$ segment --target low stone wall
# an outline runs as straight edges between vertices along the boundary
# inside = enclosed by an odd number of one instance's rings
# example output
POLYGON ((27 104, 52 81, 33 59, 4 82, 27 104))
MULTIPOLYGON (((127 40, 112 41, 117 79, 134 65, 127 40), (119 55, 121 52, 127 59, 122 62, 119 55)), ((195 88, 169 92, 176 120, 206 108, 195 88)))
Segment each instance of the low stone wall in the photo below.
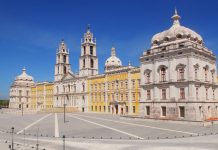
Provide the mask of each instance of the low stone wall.
MULTIPOLYGON (((63 113, 64 112, 64 108, 62 107, 57 107, 57 108, 43 109, 37 112, 42 113, 63 113)), ((72 112, 79 112, 78 108, 74 107, 66 107, 66 111, 67 113, 72 112)))

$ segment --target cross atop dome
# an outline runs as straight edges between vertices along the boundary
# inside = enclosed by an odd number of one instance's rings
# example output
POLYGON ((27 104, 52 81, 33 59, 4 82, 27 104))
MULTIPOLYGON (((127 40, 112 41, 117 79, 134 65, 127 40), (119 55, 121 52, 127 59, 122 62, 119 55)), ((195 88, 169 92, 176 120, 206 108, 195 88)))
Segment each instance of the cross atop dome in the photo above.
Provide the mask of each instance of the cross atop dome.
POLYGON ((111 56, 116 56, 116 51, 114 45, 111 49, 111 56))
POLYGON ((87 24, 87 32, 90 31, 90 24, 87 24))
POLYGON ((22 72, 22 73, 26 73, 26 71, 25 67, 23 67, 22 72))
POLYGON ((177 10, 175 7, 175 12, 173 16, 171 17, 173 20, 173 25, 178 25, 176 24, 180 25, 180 22, 179 21, 181 17, 178 15, 177 10))

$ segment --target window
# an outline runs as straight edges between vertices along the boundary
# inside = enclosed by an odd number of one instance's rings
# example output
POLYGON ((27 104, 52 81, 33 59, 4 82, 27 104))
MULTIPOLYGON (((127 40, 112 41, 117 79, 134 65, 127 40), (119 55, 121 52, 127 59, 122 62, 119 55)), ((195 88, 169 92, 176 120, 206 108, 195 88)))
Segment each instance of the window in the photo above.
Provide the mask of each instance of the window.
POLYGON ((99 106, 99 110, 101 113, 101 106, 99 106))
POLYGON ((94 69, 94 62, 92 58, 90 63, 92 64, 90 65, 92 69, 93 67, 94 69))
POLYGON ((97 111, 97 106, 95 106, 95 111, 97 111))
POLYGON ((83 47, 84 51, 84 55, 86 55, 86 47, 85 46, 83 47))
POLYGON ((128 106, 126 106, 126 113, 128 113, 128 106))
POLYGON ((106 112, 106 108, 107 107, 103 106, 104 110, 104 112, 106 112))
POLYGON ((108 106, 108 112, 110 112, 110 106, 108 106))
POLYGON ((178 71, 178 80, 184 80, 184 68, 179 68, 178 71))
POLYGON ((195 68, 195 78, 197 81, 198 77, 198 68, 195 68))
POLYGON ((83 59, 83 68, 85 68, 85 59, 83 59))
POLYGON ((66 74, 67 70, 65 65, 64 68, 64 74, 66 74))
POLYGON ((150 100, 151 98, 151 91, 149 90, 147 90, 147 100, 150 100))
POLYGON ((212 78, 212 82, 214 82, 214 72, 212 70, 211 74, 212 78))
POLYGON ((183 106, 179 106, 179 113, 180 117, 183 117, 184 119, 185 115, 185 107, 183 106))
POLYGON ((208 101, 208 88, 206 88, 206 98, 208 101))
POLYGON ((164 106, 161 107, 162 111, 162 116, 164 116, 165 118, 166 114, 166 107, 164 106))
POLYGON ((208 68, 206 67, 204 67, 205 80, 206 81, 208 81, 208 76, 207 78, 208 74, 208 68))
POLYGON ((185 99, 185 89, 184 88, 180 88, 180 99, 185 99))
POLYGON ((162 89, 162 99, 165 100, 166 100, 166 89, 162 89))
POLYGON ((66 63, 66 55, 64 55, 63 58, 63 62, 66 63))
POLYGON ((215 89, 213 89, 213 99, 215 99, 215 89))
POLYGON ((133 101, 135 101, 135 93, 133 93, 132 96, 133 101))
POLYGON ((135 80, 132 80, 132 88, 135 88, 135 80))
POLYGON ((150 83, 150 74, 152 73, 149 72, 147 73, 146 74, 146 83, 150 83))
POLYGON ((83 82, 82 86, 83 88, 83 92, 85 92, 85 84, 83 82))
POLYGON ((166 69, 165 68, 161 68, 161 80, 162 82, 166 81, 166 69))
POLYGON ((135 107, 134 105, 133 107, 133 113, 135 113, 136 112, 135 107))
POLYGON ((93 55, 93 46, 90 46, 90 55, 93 55))
POLYGON ((150 114, 150 106, 146 106, 146 115, 149 116, 150 114))
POLYGON ((196 99, 200 98, 199 97, 199 93, 198 95, 199 91, 198 90, 200 89, 196 88, 196 99))

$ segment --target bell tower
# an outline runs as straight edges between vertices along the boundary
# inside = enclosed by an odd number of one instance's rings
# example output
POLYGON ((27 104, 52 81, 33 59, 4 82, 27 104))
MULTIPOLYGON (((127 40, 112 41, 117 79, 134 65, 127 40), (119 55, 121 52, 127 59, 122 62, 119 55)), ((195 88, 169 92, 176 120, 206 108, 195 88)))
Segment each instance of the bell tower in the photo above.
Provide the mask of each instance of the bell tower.
POLYGON ((69 49, 67 49, 67 47, 63 39, 60 44, 58 49, 57 50, 56 57, 55 72, 55 81, 57 81, 61 80, 64 75, 70 70, 71 66, 69 62, 69 49))
POLYGON ((84 37, 81 40, 81 55, 79 61, 79 67, 80 71, 79 72, 79 76, 90 76, 98 74, 98 59, 96 51, 96 39, 94 39, 93 34, 90 30, 90 24, 89 26, 88 24, 86 33, 84 33, 84 37))

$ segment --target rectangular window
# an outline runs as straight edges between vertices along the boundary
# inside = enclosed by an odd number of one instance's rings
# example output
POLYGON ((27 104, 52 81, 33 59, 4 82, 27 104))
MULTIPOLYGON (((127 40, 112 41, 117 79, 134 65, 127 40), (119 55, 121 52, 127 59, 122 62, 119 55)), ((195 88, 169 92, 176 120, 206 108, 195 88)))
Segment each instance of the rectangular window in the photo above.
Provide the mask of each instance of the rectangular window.
POLYGON ((147 100, 150 100, 151 98, 151 91, 149 90, 147 90, 147 100))
POLYGON ((126 113, 128 113, 128 106, 126 106, 126 113))
POLYGON ((185 89, 184 88, 180 88, 180 99, 185 99, 185 89))
POLYGON ((146 115, 149 116, 150 114, 150 106, 146 106, 146 115))
POLYGON ((200 98, 199 97, 199 93, 198 95, 199 91, 198 90, 200 89, 196 88, 196 99, 200 98))
POLYGON ((206 87, 206 98, 208 101, 208 89, 206 87))
POLYGON ((164 106, 161 107, 162 111, 162 116, 166 116, 166 107, 164 106))
POLYGON ((135 93, 133 93, 132 96, 132 100, 135 101, 135 93))
POLYGON ((146 83, 150 83, 150 73, 149 71, 146 75, 146 80, 147 78, 146 83))
POLYGON ((184 70, 185 69, 181 68, 179 70, 178 68, 179 74, 179 80, 184 80, 184 70))
POLYGON ((99 110, 101 113, 101 106, 99 106, 99 110))
POLYGON ((135 80, 132 80, 132 88, 135 88, 135 80))
POLYGON ((213 89, 213 99, 215 99, 215 89, 213 89))
POLYGON ((197 81, 198 77, 198 70, 199 69, 195 68, 195 78, 197 81))
POLYGON ((110 112, 110 106, 108 106, 108 112, 110 112))
POLYGON ((104 105, 103 109, 104 107, 104 113, 106 111, 106 107, 104 105))
POLYGON ((93 111, 93 106, 91 106, 91 111, 93 111))
POLYGON ((95 111, 97 111, 97 106, 95 106, 95 111))
POLYGON ((183 106, 179 106, 179 109, 180 113, 179 111, 180 117, 183 117, 184 119, 185 115, 185 107, 183 106))
POLYGON ((135 111, 135 106, 133 106, 133 113, 135 113, 136 109, 135 111))
POLYGON ((166 100, 166 89, 162 89, 162 99, 165 100, 166 100))

